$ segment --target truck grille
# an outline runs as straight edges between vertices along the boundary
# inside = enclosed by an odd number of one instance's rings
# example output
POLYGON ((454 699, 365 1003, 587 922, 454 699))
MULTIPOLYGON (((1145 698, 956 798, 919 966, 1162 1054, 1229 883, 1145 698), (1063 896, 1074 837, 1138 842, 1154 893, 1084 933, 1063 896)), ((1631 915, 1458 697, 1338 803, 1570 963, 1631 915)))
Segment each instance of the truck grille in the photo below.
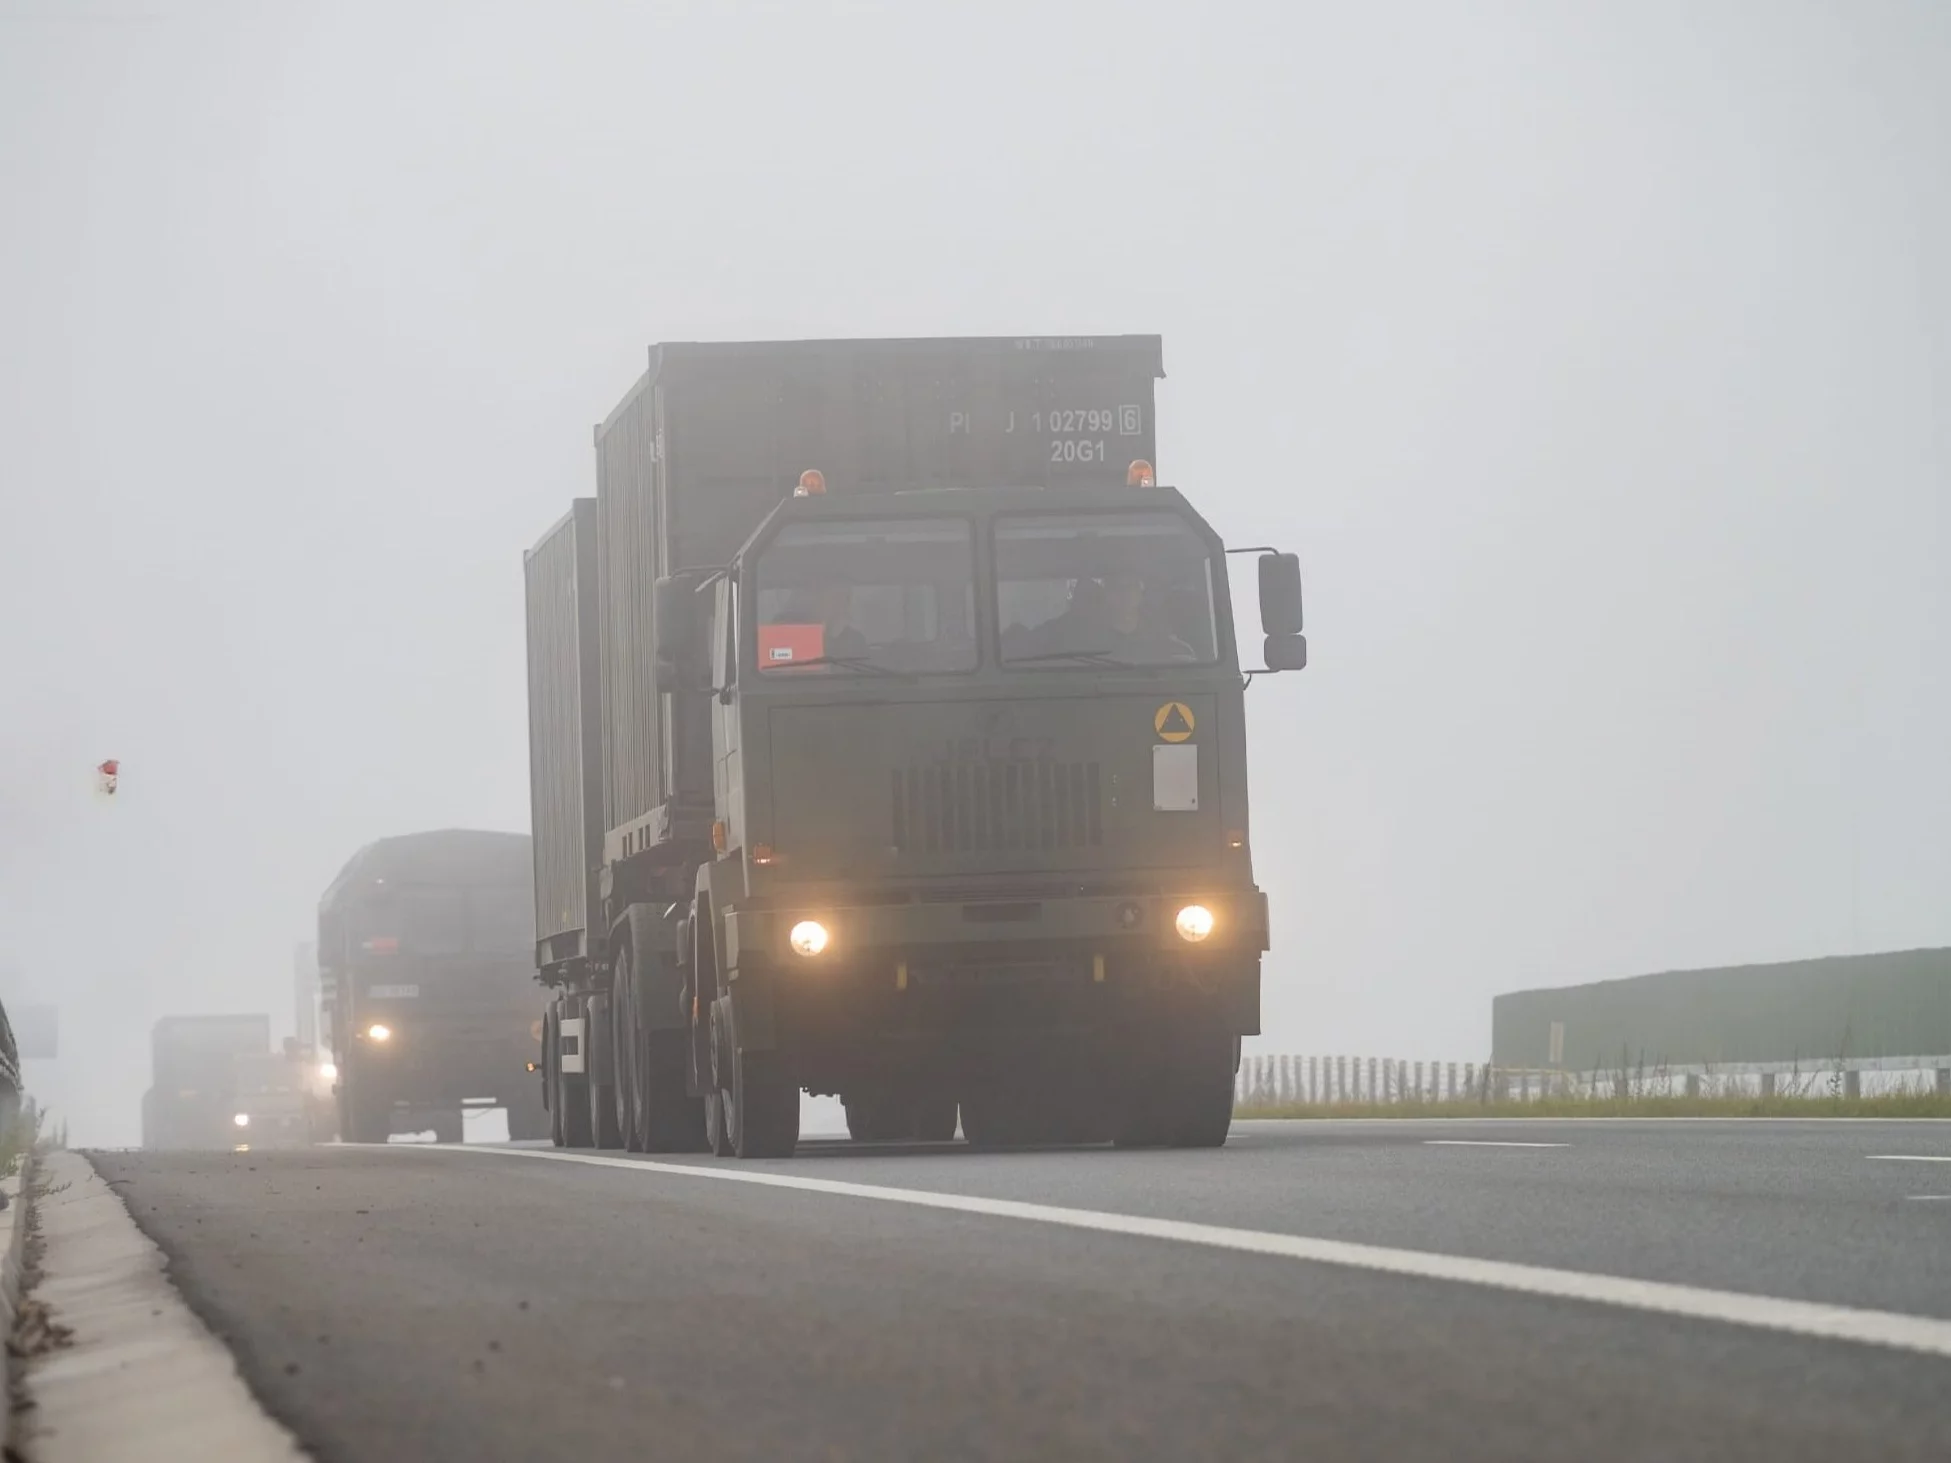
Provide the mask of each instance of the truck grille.
POLYGON ((921 764, 893 771, 893 843, 899 854, 1077 849, 1102 844, 1102 800, 1100 763, 1013 760, 921 764))

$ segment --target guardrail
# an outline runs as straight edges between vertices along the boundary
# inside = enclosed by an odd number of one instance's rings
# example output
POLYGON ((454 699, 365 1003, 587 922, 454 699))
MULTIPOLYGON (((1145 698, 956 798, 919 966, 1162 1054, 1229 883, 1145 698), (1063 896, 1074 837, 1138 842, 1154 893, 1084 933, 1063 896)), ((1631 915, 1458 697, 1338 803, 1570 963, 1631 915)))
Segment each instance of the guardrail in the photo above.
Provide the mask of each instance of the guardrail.
POLYGON ((1318 1055, 1261 1054, 1244 1057, 1236 1077, 1235 1101, 1242 1106, 1301 1104, 1323 1106, 1450 1102, 1502 1102, 1568 1098, 1625 1100, 1667 1097, 1858 1097, 1870 1093, 1931 1092, 1951 1097, 1951 1055, 1670 1066, 1642 1065, 1590 1072, 1500 1066, 1487 1063, 1318 1055))

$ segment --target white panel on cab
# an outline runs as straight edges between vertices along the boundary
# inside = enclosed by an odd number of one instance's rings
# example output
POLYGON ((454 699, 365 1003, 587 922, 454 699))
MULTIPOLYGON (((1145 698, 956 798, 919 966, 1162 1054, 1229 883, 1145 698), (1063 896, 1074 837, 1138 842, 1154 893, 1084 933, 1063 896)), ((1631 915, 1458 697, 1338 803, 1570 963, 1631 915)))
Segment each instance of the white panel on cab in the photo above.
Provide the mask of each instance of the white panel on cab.
POLYGON ((1198 743, 1187 742, 1175 744, 1160 743, 1154 746, 1153 778, 1154 786, 1154 810, 1162 812, 1196 812, 1198 808, 1198 743))

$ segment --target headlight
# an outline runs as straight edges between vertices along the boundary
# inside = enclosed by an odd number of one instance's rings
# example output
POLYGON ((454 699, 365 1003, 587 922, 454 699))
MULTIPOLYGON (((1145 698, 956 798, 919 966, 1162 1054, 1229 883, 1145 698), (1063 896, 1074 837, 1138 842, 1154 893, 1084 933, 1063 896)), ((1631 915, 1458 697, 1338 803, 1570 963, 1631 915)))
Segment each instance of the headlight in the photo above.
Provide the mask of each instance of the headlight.
POLYGON ((1215 926, 1215 918, 1211 911, 1202 905, 1193 904, 1182 908, 1176 916, 1175 924, 1178 934, 1185 940, 1192 943, 1202 942, 1212 933, 1215 926))
POLYGON ((327 1083, 336 1082, 338 1075, 338 1070, 335 1063, 328 1061, 320 1063, 318 1074, 321 1080, 327 1083))
POLYGON ((382 1023, 375 1023, 369 1027, 366 1034, 373 1041, 383 1043, 389 1040, 393 1034, 391 1028, 382 1023))
POLYGON ((234 1125, 240 1129, 248 1127, 250 1123, 250 1116, 246 1113, 236 1113, 233 1118, 234 1125))
POLYGON ((790 932, 789 941, 794 952, 802 956, 812 957, 821 954, 827 947, 830 938, 827 929, 817 921, 805 920, 794 925, 790 932))

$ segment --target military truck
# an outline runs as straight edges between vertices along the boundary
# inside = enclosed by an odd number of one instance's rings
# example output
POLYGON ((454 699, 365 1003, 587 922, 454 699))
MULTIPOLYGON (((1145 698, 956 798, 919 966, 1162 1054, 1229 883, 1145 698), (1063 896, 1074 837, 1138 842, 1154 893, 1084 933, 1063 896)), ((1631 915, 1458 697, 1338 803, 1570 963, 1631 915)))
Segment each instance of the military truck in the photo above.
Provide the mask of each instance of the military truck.
POLYGON ((152 1083, 142 1100, 142 1147, 161 1150, 210 1150, 234 1148, 247 1140, 238 1105, 240 1068, 255 1059, 269 1059, 271 1044, 269 1015, 183 1015, 160 1018, 152 1029, 152 1083))
POLYGON ((667 344, 595 434, 597 485, 526 556, 537 970, 556 993, 544 1014, 543 1079, 556 1144, 779 1157, 796 1147, 800 1090, 841 1097, 856 1138, 949 1140, 996 1146, 1056 1141, 1209 1147, 1226 1141, 1241 1036, 1257 1032, 1268 903, 1252 878, 1243 694, 1253 675, 1305 666, 1298 559, 1257 548, 1263 654, 1242 673, 1224 543, 1184 494, 1156 479, 1154 383, 1164 375, 1158 337, 667 344))
POLYGON ((330 1139, 335 1126, 328 1067, 292 1038, 279 1051, 241 1056, 237 1059, 233 1118, 236 1146, 254 1149, 303 1147, 330 1139))
POLYGON ((461 1142, 466 1106, 502 1105, 512 1138, 538 1138, 547 1131, 539 1080, 532 1073, 540 1031, 535 1014, 529 837, 523 834, 445 829, 380 839, 354 854, 320 900, 317 945, 322 1036, 335 1070, 341 1136, 350 1142, 385 1142, 393 1133, 432 1130, 438 1141, 461 1142))

